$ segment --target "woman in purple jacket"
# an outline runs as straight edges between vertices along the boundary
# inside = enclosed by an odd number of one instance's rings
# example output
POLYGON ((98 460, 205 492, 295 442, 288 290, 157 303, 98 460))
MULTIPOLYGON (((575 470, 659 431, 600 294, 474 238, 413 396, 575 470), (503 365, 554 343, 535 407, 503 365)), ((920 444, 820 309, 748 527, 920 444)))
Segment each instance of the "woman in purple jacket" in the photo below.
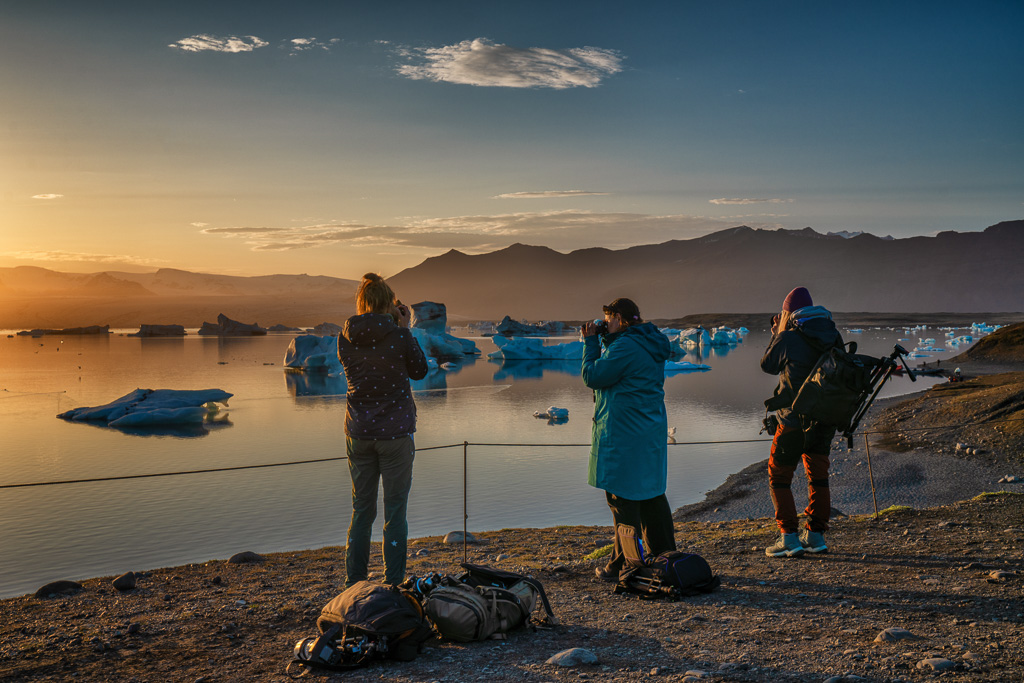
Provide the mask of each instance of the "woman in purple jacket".
POLYGON ((352 487, 352 512, 346 546, 346 587, 367 579, 372 526, 376 517, 378 489, 382 480, 384 505, 383 554, 386 584, 396 585, 404 581, 408 530, 407 507, 412 478, 416 410, 409 379, 422 379, 428 373, 428 365, 420 346, 409 330, 410 310, 399 302, 393 291, 378 274, 369 273, 364 275, 356 296, 357 314, 346 321, 338 338, 338 356, 344 367, 347 381, 346 444, 352 487))

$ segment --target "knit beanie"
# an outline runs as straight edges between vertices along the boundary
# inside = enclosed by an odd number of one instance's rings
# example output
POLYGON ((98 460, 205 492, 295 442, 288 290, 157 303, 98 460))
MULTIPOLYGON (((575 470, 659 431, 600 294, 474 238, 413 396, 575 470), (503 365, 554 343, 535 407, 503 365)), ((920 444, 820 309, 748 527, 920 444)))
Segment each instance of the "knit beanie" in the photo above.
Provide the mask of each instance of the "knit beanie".
POLYGON ((813 305, 811 296, 805 287, 796 287, 785 298, 782 309, 783 311, 792 312, 813 305))

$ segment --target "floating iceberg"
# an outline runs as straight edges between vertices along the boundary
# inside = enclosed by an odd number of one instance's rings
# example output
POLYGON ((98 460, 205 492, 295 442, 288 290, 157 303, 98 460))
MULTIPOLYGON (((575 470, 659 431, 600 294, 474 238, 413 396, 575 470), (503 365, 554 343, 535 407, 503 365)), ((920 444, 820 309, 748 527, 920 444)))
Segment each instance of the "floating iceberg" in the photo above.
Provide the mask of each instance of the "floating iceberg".
POLYGON ((267 335, 267 329, 259 326, 258 323, 246 324, 231 319, 222 313, 218 317, 216 325, 205 321, 197 334, 207 336, 207 335, 228 336, 242 336, 267 335))
POLYGON ((534 417, 548 419, 563 419, 568 418, 569 412, 568 408, 559 408, 551 405, 545 412, 538 411, 534 413, 534 417))
POLYGON ((861 334, 865 331, 861 328, 851 328, 853 329, 849 329, 846 331, 852 334, 861 334))
POLYGON ((186 331, 184 326, 176 324, 158 325, 142 324, 139 331, 126 335, 133 337, 163 337, 186 336, 186 331))
POLYGON ((323 372, 333 375, 343 374, 343 369, 338 357, 337 342, 337 336, 298 335, 290 341, 283 363, 286 368, 317 372, 323 372))
POLYGON ((535 324, 514 321, 507 314, 496 327, 496 335, 523 336, 527 335, 540 336, 558 336, 571 332, 573 328, 560 321, 546 321, 535 324))
POLYGON ((545 346, 542 339, 530 338, 511 338, 496 334, 492 339, 499 350, 489 353, 488 357, 492 359, 503 360, 544 359, 561 360, 582 360, 584 345, 582 341, 575 341, 545 346))
POLYGON ((77 408, 57 415, 58 418, 73 421, 101 421, 112 427, 132 427, 201 424, 210 413, 218 412, 217 406, 208 404, 220 403, 226 405, 232 394, 219 389, 197 390, 161 390, 138 389, 103 406, 77 408))
POLYGON ((686 361, 665 361, 665 373, 687 372, 698 371, 705 371, 712 370, 710 366, 702 364, 697 364, 686 361))
POLYGON ((712 328, 710 332, 708 344, 712 346, 730 346, 738 344, 743 341, 742 336, 736 331, 726 326, 712 328))
POLYGON ((678 343, 681 348, 695 348, 699 346, 710 345, 711 341, 711 337, 707 330, 701 327, 695 328, 687 328, 679 333, 678 343))
POLYGON ((990 326, 983 322, 981 323, 972 323, 971 329, 974 333, 979 334, 988 334, 1002 327, 1001 325, 996 325, 990 326))
POLYGON ((411 330, 419 342, 425 354, 437 358, 451 357, 481 353, 472 340, 458 338, 447 332, 447 318, 445 304, 427 301, 423 301, 412 305, 412 317, 411 330))

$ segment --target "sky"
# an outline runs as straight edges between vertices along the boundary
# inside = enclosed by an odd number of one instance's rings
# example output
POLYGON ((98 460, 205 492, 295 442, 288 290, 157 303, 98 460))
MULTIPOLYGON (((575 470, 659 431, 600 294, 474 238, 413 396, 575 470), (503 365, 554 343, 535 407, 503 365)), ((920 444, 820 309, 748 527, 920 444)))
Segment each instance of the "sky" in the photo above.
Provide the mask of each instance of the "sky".
POLYGON ((71 272, 148 271, 163 267, 238 275, 297 273, 355 278, 370 270, 389 275, 453 248, 468 253, 488 252, 519 242, 567 251, 589 247, 619 248, 695 237, 737 225, 905 236, 978 229, 1024 216, 1024 8, 1020 0, 974 2, 802 2, 717 0, 628 3, 598 1, 332 2, 105 2, 0 0, 0 266, 30 265, 71 272))

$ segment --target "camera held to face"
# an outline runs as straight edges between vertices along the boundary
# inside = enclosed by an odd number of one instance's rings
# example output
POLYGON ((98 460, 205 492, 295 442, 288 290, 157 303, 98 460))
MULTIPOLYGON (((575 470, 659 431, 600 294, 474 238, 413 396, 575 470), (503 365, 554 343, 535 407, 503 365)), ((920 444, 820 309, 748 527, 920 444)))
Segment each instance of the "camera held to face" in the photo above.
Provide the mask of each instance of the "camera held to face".
POLYGON ((594 324, 595 333, 602 336, 608 333, 609 329, 608 324, 605 320, 601 319, 596 319, 593 324, 594 324))

